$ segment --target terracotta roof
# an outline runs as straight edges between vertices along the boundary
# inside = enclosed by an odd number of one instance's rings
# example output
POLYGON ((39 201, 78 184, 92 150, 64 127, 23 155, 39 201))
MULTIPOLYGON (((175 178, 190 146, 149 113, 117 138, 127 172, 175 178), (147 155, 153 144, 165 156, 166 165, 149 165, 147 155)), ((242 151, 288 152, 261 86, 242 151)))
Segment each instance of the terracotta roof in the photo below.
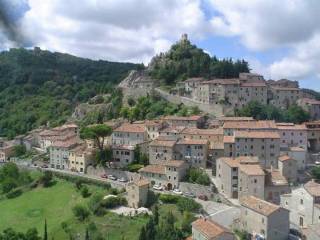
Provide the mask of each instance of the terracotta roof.
POLYGON ((237 138, 254 138, 263 139, 265 138, 276 139, 280 138, 280 136, 278 132, 274 131, 235 131, 234 133, 234 137, 237 138))
POLYGON ((165 166, 163 165, 148 165, 144 167, 139 170, 139 172, 145 172, 159 174, 165 174, 165 166))
POLYGON ((222 161, 228 165, 228 166, 233 167, 239 167, 240 165, 240 161, 234 158, 226 157, 221 157, 223 158, 218 158, 219 161, 222 161))
POLYGON ((285 87, 275 86, 271 86, 271 89, 283 91, 300 91, 300 89, 299 88, 291 87, 285 87))
POLYGON ((276 129, 277 127, 274 120, 262 120, 260 121, 237 121, 239 122, 233 121, 228 121, 224 123, 223 128, 226 129, 276 129))
POLYGON ((315 99, 305 98, 303 98, 299 100, 301 101, 301 102, 313 105, 320 105, 320 101, 319 101, 315 99))
POLYGON ((174 140, 162 140, 156 139, 152 141, 149 145, 150 146, 158 146, 169 147, 173 147, 176 143, 176 141, 174 140))
POLYGON ((223 130, 222 128, 208 129, 201 129, 194 127, 187 127, 189 128, 184 128, 182 132, 181 132, 182 134, 199 135, 223 135, 223 130))
POLYGON ((171 167, 180 167, 184 165, 185 163, 185 161, 179 160, 170 160, 165 163, 163 165, 171 167))
POLYGON ((276 124, 278 129, 281 130, 307 130, 306 126, 304 124, 300 124, 286 123, 278 123, 276 124))
POLYGON ((163 123, 163 121, 161 120, 147 120, 143 123, 147 126, 153 126, 162 125, 163 123))
POLYGON ((65 141, 59 141, 61 140, 55 141, 53 142, 51 146, 54 147, 69 148, 77 144, 78 142, 79 144, 79 140, 75 138, 71 138, 73 139, 69 139, 65 141))
POLYGON ((218 118, 218 120, 223 121, 255 121, 253 117, 222 117, 218 118))
POLYGON ((234 136, 224 136, 223 141, 225 143, 234 143, 235 139, 234 136))
POLYGON ((294 159, 287 155, 283 155, 279 157, 278 160, 282 162, 285 161, 294 160, 294 159))
POLYGON ((160 131, 160 132, 169 133, 167 132, 172 133, 180 133, 186 128, 183 126, 169 126, 165 128, 160 131))
POLYGON ((259 163, 259 158, 256 156, 240 156, 235 158, 242 164, 248 164, 255 163, 259 163))
POLYGON ((256 176, 265 175, 265 174, 260 165, 256 164, 241 164, 240 167, 240 171, 246 174, 247 175, 251 175, 256 176))
POLYGON ((189 139, 185 138, 187 139, 182 139, 177 142, 177 144, 186 145, 206 145, 208 144, 208 140, 204 139, 189 139))
POLYGON ((253 196, 244 196, 246 197, 242 197, 240 200, 241 205, 245 207, 255 211, 263 215, 268 216, 270 215, 281 208, 280 206, 274 204, 263 200, 253 196))
POLYGON ((312 180, 308 182, 304 185, 304 187, 311 195, 316 197, 320 197, 320 184, 312 180))
POLYGON ((195 77, 197 78, 189 78, 184 81, 185 82, 189 82, 200 81, 204 81, 204 78, 200 77, 195 77))
POLYGON ((133 185, 134 184, 140 187, 145 186, 150 184, 149 180, 145 179, 141 179, 133 181, 133 185))
POLYGON ((290 147, 290 151, 304 152, 307 151, 303 148, 301 147, 290 147))
POLYGON ((235 79, 215 79, 207 81, 203 81, 202 84, 210 84, 225 85, 231 85, 238 84, 240 83, 239 79, 233 78, 235 79))
POLYGON ((173 120, 188 121, 197 121, 203 117, 199 115, 187 116, 178 116, 170 115, 172 116, 167 116, 163 117, 163 120, 173 120))
POLYGON ((198 219, 192 223, 192 228, 194 228, 195 229, 206 237, 206 239, 210 240, 214 239, 219 236, 225 233, 232 234, 229 230, 217 223, 211 220, 202 218, 200 218, 198 219))
POLYGON ((119 127, 114 130, 114 132, 128 132, 137 133, 141 133, 145 132, 145 128, 144 124, 135 124, 125 123, 123 124, 119 127))
POLYGON ((271 186, 275 186, 288 185, 288 183, 287 179, 283 176, 279 170, 266 170, 267 174, 266 181, 267 185, 271 186))
POLYGON ((243 84, 242 82, 240 86, 243 87, 266 87, 266 83, 264 82, 244 82, 243 84))

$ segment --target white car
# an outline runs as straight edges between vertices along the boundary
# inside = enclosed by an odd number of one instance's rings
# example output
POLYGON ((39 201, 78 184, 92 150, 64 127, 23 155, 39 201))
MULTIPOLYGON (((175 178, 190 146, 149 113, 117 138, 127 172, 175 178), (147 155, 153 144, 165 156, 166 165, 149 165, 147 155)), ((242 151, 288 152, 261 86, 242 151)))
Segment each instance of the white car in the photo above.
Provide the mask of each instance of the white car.
POLYGON ((175 194, 182 195, 183 193, 181 190, 177 189, 173 189, 173 193, 175 194))
POLYGON ((114 181, 118 179, 116 177, 112 175, 108 175, 107 178, 111 180, 115 180, 114 181))
POLYGON ((120 182, 125 182, 129 181, 125 178, 123 177, 118 180, 120 182))
POLYGON ((318 160, 319 161, 315 161, 315 165, 320 165, 320 161, 318 160))
POLYGON ((155 190, 162 191, 163 189, 164 188, 160 185, 154 185, 153 188, 155 190))

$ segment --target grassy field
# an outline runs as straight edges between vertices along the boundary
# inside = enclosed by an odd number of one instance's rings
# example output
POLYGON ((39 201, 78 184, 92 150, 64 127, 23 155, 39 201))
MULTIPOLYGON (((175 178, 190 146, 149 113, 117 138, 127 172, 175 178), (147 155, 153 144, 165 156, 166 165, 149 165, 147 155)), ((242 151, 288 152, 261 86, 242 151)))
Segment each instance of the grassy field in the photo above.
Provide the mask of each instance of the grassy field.
MULTIPOLYGON (((6 199, 0 201, 0 231, 5 229, 11 227, 18 231, 25 231, 34 226, 42 236, 43 232, 45 219, 47 219, 48 227, 49 239, 53 238, 61 240, 70 238, 61 227, 61 222, 66 222, 73 233, 80 233, 80 239, 84 239, 85 230, 89 223, 94 223, 106 239, 118 240, 127 239, 133 240, 138 239, 138 235, 142 226, 147 222, 147 217, 141 216, 132 218, 119 216, 112 213, 108 213, 102 217, 97 217, 92 215, 83 223, 78 222, 73 215, 72 211, 72 207, 79 203, 87 204, 88 199, 84 199, 76 189, 72 183, 62 180, 58 180, 54 186, 47 188, 40 187, 28 192, 22 194, 21 196, 14 199, 6 199)), ((98 191, 108 193, 101 187, 90 186, 90 191, 94 192, 98 191)))

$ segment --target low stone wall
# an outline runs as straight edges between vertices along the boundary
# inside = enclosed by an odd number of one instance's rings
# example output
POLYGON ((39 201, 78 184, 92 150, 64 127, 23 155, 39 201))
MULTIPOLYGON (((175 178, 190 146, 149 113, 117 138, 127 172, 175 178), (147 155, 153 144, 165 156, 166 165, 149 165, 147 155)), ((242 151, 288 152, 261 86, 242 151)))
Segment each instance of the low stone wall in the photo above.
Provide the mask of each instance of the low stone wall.
POLYGON ((198 107, 201 111, 206 112, 217 117, 219 117, 223 115, 223 106, 219 105, 211 105, 202 103, 189 98, 170 94, 158 88, 155 88, 155 91, 159 93, 161 97, 162 97, 168 101, 177 104, 181 104, 181 103, 187 106, 193 107, 194 106, 198 107))

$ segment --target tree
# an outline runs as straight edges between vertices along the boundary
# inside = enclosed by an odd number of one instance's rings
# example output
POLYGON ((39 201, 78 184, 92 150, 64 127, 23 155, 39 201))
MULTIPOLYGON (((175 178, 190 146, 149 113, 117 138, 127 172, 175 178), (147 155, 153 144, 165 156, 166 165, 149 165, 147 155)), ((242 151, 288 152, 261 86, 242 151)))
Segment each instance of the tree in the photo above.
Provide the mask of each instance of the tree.
POLYGON ((45 219, 44 233, 44 238, 42 239, 47 240, 48 240, 47 226, 47 220, 45 219))
POLYGON ((317 180, 318 181, 320 181, 320 167, 318 166, 313 168, 311 173, 312 173, 313 178, 317 180))
POLYGON ((150 240, 154 240, 155 238, 156 232, 155 223, 153 219, 154 218, 150 218, 146 226, 146 239, 150 240))
POLYGON ((182 231, 184 236, 186 237, 190 235, 192 229, 191 224, 194 219, 195 218, 193 214, 192 214, 188 211, 184 211, 183 213, 183 217, 181 225, 181 231, 182 231))
POLYGON ((87 208, 81 205, 77 205, 73 207, 72 210, 76 218, 80 221, 84 221, 90 214, 90 213, 87 208))
POLYGON ((146 236, 146 232, 145 227, 142 227, 140 231, 139 238, 139 240, 148 240, 146 236))
POLYGON ((81 187, 81 194, 83 198, 86 198, 90 196, 91 194, 89 191, 88 187, 84 185, 84 186, 81 187))
POLYGON ((97 145, 101 152, 103 151, 104 147, 104 142, 106 137, 110 136, 112 132, 112 128, 111 127, 104 124, 97 124, 95 125, 83 128, 81 132, 81 137, 87 139, 94 139, 97 144, 97 145))
POLYGON ((25 145, 21 144, 23 145, 15 145, 13 151, 13 153, 15 157, 19 157, 25 154, 26 154, 26 149, 25 145))
POLYGON ((90 240, 89 235, 88 227, 87 229, 86 227, 85 240, 90 240))
POLYGON ((43 175, 44 176, 41 176, 39 180, 40 182, 41 183, 42 183, 44 187, 48 187, 51 186, 53 178, 53 175, 51 171, 45 171, 43 175))
POLYGON ((159 221, 159 210, 158 205, 155 205, 154 208, 153 212, 153 216, 154 224, 157 225, 158 225, 159 221))

